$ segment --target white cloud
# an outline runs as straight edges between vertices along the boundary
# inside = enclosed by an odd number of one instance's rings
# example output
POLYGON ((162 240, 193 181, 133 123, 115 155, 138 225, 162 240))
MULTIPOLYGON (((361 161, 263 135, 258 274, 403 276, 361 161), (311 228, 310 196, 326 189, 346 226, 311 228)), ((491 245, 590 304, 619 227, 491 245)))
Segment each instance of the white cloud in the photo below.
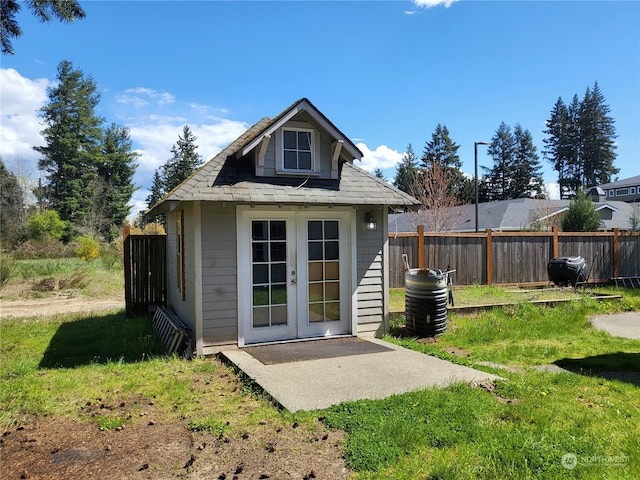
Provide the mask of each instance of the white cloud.
POLYGON ((402 160, 403 153, 389 148, 385 145, 380 145, 375 150, 371 151, 365 143, 358 143, 357 146, 363 154, 362 162, 358 166, 370 172, 374 172, 378 168, 382 170, 393 168, 402 160))
POLYGON ((135 88, 125 90, 123 94, 117 95, 115 98, 117 103, 128 105, 132 105, 137 108, 141 108, 153 104, 161 106, 174 103, 175 101, 175 96, 167 92, 158 92, 152 89, 144 87, 137 87, 135 88))
POLYGON ((413 2, 416 6, 425 8, 429 8, 437 6, 442 5, 446 8, 450 7, 454 3, 459 0, 413 0, 413 2))
POLYGON ((0 120, 1 125, 0 134, 0 153, 6 164, 19 159, 29 164, 27 170, 35 170, 39 154, 33 150, 33 146, 43 145, 44 140, 40 134, 43 127, 40 123, 39 110, 45 103, 47 99, 46 89, 53 83, 44 78, 32 80, 24 77, 14 69, 9 68, 0 70, 0 105, 2 106, 0 120))

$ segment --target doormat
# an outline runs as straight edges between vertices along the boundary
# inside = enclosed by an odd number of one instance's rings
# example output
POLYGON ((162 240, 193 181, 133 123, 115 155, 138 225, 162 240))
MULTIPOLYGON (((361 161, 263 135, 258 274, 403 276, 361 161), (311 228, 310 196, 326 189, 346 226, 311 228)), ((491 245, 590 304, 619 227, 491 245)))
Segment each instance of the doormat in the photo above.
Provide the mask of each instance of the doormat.
POLYGON ((355 337, 325 339, 247 347, 243 349, 263 364, 268 365, 293 362, 315 360, 365 354, 379 353, 393 350, 390 348, 355 337))

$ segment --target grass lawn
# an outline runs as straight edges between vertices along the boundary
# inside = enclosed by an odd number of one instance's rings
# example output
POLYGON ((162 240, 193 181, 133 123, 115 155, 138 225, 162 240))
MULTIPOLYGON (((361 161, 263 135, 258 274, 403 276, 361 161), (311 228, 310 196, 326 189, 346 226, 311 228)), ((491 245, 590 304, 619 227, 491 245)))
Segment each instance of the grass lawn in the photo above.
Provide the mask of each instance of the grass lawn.
POLYGON ((292 425, 311 432, 318 427, 318 418, 331 428, 347 431, 344 455, 355 479, 545 479, 549 478, 614 479, 640 478, 640 341, 615 338, 591 328, 587 315, 640 309, 640 291, 607 289, 608 293, 622 293, 622 301, 596 302, 588 298, 550 308, 522 303, 468 316, 450 314, 448 331, 433 344, 402 336, 402 324, 397 324, 386 339, 409 348, 497 374, 505 380, 476 386, 458 384, 445 389, 430 389, 378 400, 344 403, 320 412, 292 414, 280 411, 248 385, 236 391, 232 372, 211 359, 182 360, 164 355, 147 318, 124 319, 123 312, 2 320, 0 324, 0 428, 9 429, 30 424, 45 417, 93 423, 102 431, 144 422, 142 398, 153 402, 157 421, 177 421, 193 431, 205 430, 218 436, 249 437, 267 425, 292 425), (571 370, 559 373, 535 369, 542 364, 571 370), (98 408, 120 402, 127 403, 127 416, 120 409, 98 408), (84 414, 91 405, 92 415, 84 414))

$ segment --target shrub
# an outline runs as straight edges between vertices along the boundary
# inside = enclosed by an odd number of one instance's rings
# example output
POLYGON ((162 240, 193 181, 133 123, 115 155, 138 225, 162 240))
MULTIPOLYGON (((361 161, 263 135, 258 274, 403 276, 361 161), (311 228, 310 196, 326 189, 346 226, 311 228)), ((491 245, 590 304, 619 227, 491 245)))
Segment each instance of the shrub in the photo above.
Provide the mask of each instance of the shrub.
POLYGON ((76 253, 78 257, 86 261, 93 260, 100 257, 100 245, 97 240, 92 237, 88 235, 77 238, 78 245, 76 248, 76 253))
POLYGON ((65 245, 60 240, 51 239, 42 241, 30 240, 24 242, 17 246, 13 253, 14 258, 18 260, 26 260, 52 258, 70 258, 76 256, 73 245, 65 245))
POLYGON ((16 263, 15 259, 11 256, 3 254, 0 254, 0 285, 4 285, 14 274, 16 269, 16 263))
POLYGON ((145 225, 143 232, 143 234, 148 235, 166 235, 166 232, 164 226, 160 223, 155 222, 153 223, 149 223, 145 225))
POLYGON ((61 239, 64 233, 66 226, 65 222, 61 220, 57 212, 50 210, 46 210, 42 213, 37 213, 31 216, 27 222, 27 231, 28 239, 40 241, 44 241, 50 239, 61 239))
POLYGON ((123 246, 121 241, 114 241, 109 244, 103 245, 101 256, 101 260, 104 267, 108 270, 110 270, 114 268, 118 265, 123 263, 123 246))

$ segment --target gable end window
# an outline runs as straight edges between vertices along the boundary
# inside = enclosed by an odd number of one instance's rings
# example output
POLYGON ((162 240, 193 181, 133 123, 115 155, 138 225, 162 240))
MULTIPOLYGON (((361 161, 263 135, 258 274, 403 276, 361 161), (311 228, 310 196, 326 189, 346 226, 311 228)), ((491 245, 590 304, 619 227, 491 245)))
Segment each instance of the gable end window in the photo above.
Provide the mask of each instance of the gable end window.
POLYGON ((282 129, 282 168, 284 171, 299 172, 314 172, 314 139, 313 130, 307 129, 282 129))

